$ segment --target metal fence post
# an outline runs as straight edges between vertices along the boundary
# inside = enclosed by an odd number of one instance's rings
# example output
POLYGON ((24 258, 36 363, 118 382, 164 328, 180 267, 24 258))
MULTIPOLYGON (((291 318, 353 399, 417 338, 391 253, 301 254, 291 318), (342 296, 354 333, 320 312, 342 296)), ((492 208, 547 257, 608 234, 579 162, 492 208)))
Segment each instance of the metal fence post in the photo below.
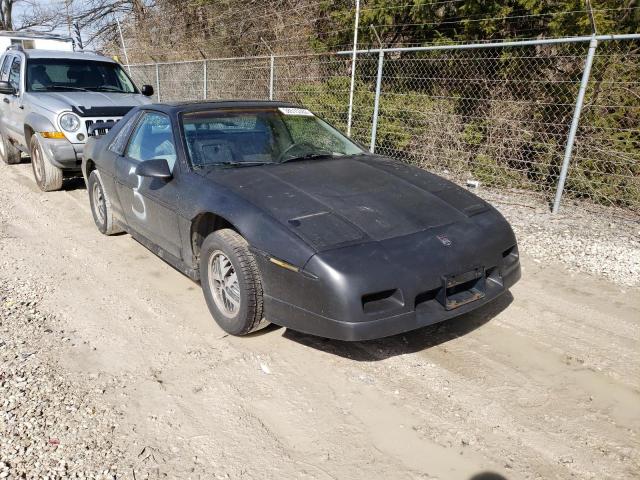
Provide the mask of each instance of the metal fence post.
POLYGON ((356 0, 356 6, 354 28, 354 35, 352 57, 352 62, 351 69, 352 67, 350 86, 347 127, 347 136, 351 136, 351 132, 353 111, 354 92, 355 86, 356 64, 357 54, 358 34, 360 11, 360 0, 356 0))
POLYGON ((564 158, 559 178, 553 206, 552 213, 556 214, 558 212, 565 184, 576 136, 578 126, 582 110, 585 95, 598 42, 597 38, 594 35, 590 40, 588 53, 585 62, 584 69, 577 98, 573 117, 569 133, 565 150, 564 158))
POLYGON ((159 66, 157 62, 155 65, 156 81, 156 85, 157 101, 159 102, 161 101, 160 88, 159 68, 159 66))
POLYGON ((203 62, 203 99, 206 100, 208 96, 208 77, 207 62, 205 59, 203 62))
POLYGON ((275 58, 273 54, 270 57, 270 73, 269 94, 269 100, 273 100, 274 94, 274 76, 275 58))
POLYGON ((122 32, 121 25, 118 19, 116 18, 117 25, 120 38, 122 47, 124 54, 129 74, 131 73, 131 68, 124 39, 122 32))
POLYGON ((378 66, 376 82, 376 86, 372 127, 370 147, 370 152, 375 153, 378 119, 379 107, 381 91, 381 85, 383 72, 384 54, 384 50, 381 49, 379 53, 378 66))

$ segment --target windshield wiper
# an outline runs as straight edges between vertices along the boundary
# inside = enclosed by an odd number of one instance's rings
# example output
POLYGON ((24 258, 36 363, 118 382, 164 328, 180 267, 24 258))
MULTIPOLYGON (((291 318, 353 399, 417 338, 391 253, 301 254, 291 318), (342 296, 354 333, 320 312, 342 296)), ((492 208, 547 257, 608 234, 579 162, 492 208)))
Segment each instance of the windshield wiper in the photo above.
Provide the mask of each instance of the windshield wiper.
POLYGON ((106 91, 110 92, 119 93, 135 93, 133 92, 128 92, 121 89, 117 87, 109 86, 97 86, 93 87, 90 87, 90 90, 106 91))
POLYGON ((44 91, 47 91, 53 89, 78 90, 76 91, 89 91, 88 89, 80 87, 69 86, 59 85, 48 85, 44 91))
POLYGON ((220 162, 210 163, 199 165, 199 168, 204 168, 218 166, 244 167, 245 166, 256 166, 261 165, 274 164, 275 162, 254 161, 248 162, 242 162, 231 161, 227 162, 220 162))
POLYGON ((284 163, 296 161, 301 161, 306 160, 341 156, 333 152, 321 153, 308 153, 303 155, 290 157, 291 158, 284 159, 276 163, 284 163))

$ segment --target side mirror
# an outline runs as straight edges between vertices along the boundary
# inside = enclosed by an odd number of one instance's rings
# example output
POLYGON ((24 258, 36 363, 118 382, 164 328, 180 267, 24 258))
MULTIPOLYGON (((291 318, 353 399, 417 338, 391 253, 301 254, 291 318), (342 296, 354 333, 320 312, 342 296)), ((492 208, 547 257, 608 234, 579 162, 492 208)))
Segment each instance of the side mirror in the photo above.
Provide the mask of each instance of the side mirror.
POLYGON ((172 178, 172 174, 166 159, 154 159, 150 160, 144 161, 137 165, 135 172, 136 176, 155 178, 167 180, 172 178))
POLYGON ((5 94, 10 95, 15 94, 15 90, 12 85, 8 82, 4 81, 0 81, 0 94, 5 94))
POLYGON ((153 86, 146 84, 142 86, 141 91, 142 95, 147 96, 152 96, 154 94, 154 90, 153 86))

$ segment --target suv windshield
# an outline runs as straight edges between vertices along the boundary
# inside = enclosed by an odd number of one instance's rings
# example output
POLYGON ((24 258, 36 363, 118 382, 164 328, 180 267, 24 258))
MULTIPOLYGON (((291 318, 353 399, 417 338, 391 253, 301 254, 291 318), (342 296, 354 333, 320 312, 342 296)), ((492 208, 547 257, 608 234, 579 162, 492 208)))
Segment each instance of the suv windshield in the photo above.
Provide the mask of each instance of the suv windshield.
POLYGON ((27 63, 27 70, 26 85, 27 91, 38 92, 67 90, 68 91, 95 91, 125 93, 137 93, 136 88, 119 65, 115 63, 107 62, 66 59, 30 59, 27 63))
POLYGON ((182 120, 185 138, 192 165, 197 168, 216 165, 247 166, 280 163, 291 161, 363 154, 363 150, 334 128, 305 109, 295 108, 270 108, 255 110, 220 110, 188 113, 183 115, 182 120))

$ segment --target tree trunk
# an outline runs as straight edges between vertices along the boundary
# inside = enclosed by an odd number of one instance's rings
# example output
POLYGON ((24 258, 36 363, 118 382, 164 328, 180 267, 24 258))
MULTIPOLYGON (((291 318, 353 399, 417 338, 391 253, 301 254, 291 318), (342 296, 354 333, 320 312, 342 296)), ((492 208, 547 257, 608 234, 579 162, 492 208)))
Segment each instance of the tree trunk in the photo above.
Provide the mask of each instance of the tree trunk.
POLYGON ((3 29, 6 30, 12 31, 13 29, 12 14, 12 10, 13 4, 15 0, 2 0, 2 17, 3 29))

